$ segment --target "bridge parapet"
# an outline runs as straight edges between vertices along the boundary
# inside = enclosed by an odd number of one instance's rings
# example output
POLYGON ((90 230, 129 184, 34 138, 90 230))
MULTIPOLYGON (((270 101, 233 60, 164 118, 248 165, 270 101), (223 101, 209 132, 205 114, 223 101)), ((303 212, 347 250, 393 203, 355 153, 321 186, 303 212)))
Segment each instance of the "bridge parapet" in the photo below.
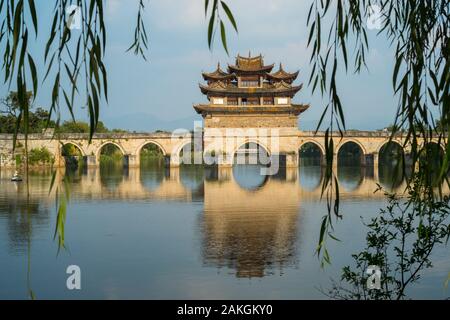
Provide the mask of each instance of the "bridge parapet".
MULTIPOLYGON (((93 140, 103 139, 101 140, 108 139, 112 140, 115 139, 157 139, 188 138, 193 137, 191 133, 153 132, 154 133, 97 133, 93 135, 93 140)), ((89 140, 89 134, 83 133, 63 133, 59 135, 59 140, 89 140)), ((47 133, 40 134, 29 134, 28 137, 29 140, 56 140, 57 138, 55 135, 47 133)), ((0 140, 13 140, 13 134, 0 134, 0 140)), ((25 135, 21 134, 17 134, 17 140, 25 140, 25 135)))
MULTIPOLYGON (((392 135, 392 133, 387 131, 366 131, 352 130, 348 130, 343 133, 343 137, 375 137, 390 138, 392 135)), ((299 131, 299 136, 302 137, 325 137, 325 131, 299 131)), ((341 133, 339 131, 336 131, 332 132, 333 137, 340 137, 341 133)), ((396 138, 401 138, 405 136, 402 134, 397 134, 393 136, 396 138)))

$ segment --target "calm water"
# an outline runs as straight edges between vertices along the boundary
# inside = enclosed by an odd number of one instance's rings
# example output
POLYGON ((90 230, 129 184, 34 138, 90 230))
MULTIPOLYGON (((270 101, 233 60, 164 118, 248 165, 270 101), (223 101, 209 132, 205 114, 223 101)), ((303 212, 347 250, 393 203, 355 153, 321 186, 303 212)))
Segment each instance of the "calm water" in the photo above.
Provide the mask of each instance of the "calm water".
MULTIPOLYGON (((378 177, 374 177, 373 171, 354 167, 338 168, 344 219, 336 225, 336 234, 342 242, 330 241, 328 247, 332 257, 332 265, 323 269, 314 253, 318 238, 321 219, 326 212, 325 203, 320 200, 321 167, 304 166, 294 170, 287 170, 274 177, 267 178, 260 176, 258 167, 240 166, 228 170, 206 169, 194 166, 168 170, 157 166, 148 166, 140 169, 98 169, 72 175, 71 200, 68 210, 66 225, 66 249, 58 253, 57 242, 53 238, 56 221, 55 194, 48 194, 51 172, 34 173, 30 180, 30 213, 26 209, 26 184, 9 182, 11 171, 0 170, 0 298, 27 299, 29 287, 38 299, 57 298, 87 298, 114 299, 118 298, 233 299, 299 299, 326 298, 319 289, 331 287, 331 278, 339 279, 341 268, 352 261, 350 255, 364 248, 365 229, 360 217, 366 220, 375 215, 385 203, 382 194, 373 194, 378 177), (66 289, 66 267, 73 264, 80 266, 82 274, 82 291, 70 291, 66 289)), ((408 292, 411 297, 444 299, 450 295, 444 285, 450 270, 449 248, 441 247, 434 252, 434 268, 425 272, 419 284, 412 286, 408 292)), ((389 172, 380 170, 380 182, 386 184, 389 172)))

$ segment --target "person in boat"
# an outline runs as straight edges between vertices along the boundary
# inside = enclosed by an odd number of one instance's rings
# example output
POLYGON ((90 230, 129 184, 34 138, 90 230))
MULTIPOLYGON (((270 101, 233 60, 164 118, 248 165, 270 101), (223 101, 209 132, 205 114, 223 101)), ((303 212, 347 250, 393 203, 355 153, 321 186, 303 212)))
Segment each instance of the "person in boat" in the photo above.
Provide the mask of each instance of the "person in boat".
POLYGON ((13 178, 12 176, 11 180, 16 181, 20 181, 22 180, 21 176, 20 176, 18 171, 16 170, 14 173, 13 178))

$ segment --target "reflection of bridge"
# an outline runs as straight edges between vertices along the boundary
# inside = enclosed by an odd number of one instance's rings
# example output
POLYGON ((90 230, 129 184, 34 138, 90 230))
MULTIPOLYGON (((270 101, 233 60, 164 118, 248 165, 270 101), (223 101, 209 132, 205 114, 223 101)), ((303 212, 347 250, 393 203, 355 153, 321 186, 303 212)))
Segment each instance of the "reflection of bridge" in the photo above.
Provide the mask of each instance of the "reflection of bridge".
MULTIPOLYGON (((279 175, 260 179, 254 186, 242 185, 241 172, 235 168, 205 168, 201 176, 191 168, 182 166, 181 168, 161 168, 150 172, 139 168, 125 169, 117 175, 107 173, 102 175, 99 168, 89 168, 85 174, 73 176, 71 186, 71 198, 76 202, 83 202, 92 200, 113 201, 168 201, 187 202, 198 201, 203 202, 203 214, 199 216, 198 224, 201 231, 202 240, 201 245, 203 262, 206 266, 233 269, 237 277, 259 277, 297 264, 297 239, 301 226, 298 222, 302 204, 318 201, 321 194, 321 167, 285 168, 279 175)), ((15 229, 14 242, 28 239, 19 233, 33 229, 20 227, 20 213, 25 212, 26 196, 25 184, 9 182, 11 172, 3 170, 0 174, 0 199, 8 199, 7 209, 0 211, 15 229)), ((47 212, 38 212, 44 208, 51 208, 55 194, 48 195, 50 175, 45 179, 40 175, 31 175, 30 186, 30 203, 34 204, 33 214, 35 218, 31 223, 51 223, 47 212)), ((380 192, 374 193, 377 181, 362 171, 341 183, 341 200, 357 198, 362 200, 385 198, 380 192)), ((60 181, 64 172, 59 170, 56 181, 60 181)), ((251 167, 241 166, 246 170, 251 167)), ((404 185, 397 188, 401 191, 404 185)))
MULTIPOLYGON (((321 196, 321 171, 318 167, 316 172, 302 174, 304 168, 285 168, 280 175, 263 179, 258 185, 251 187, 241 185, 239 179, 232 168, 205 168, 205 179, 194 181, 194 187, 190 182, 191 178, 184 175, 186 169, 183 167, 161 168, 160 174, 149 186, 147 179, 139 167, 127 170, 115 181, 103 180, 99 168, 89 168, 85 174, 73 179, 71 190, 74 199, 124 200, 164 200, 185 201, 189 202, 204 199, 205 207, 214 206, 220 208, 222 204, 238 202, 247 207, 264 207, 277 209, 275 203, 297 203, 303 200, 319 200, 321 196)), ((362 169, 359 175, 352 177, 350 183, 343 181, 340 190, 341 198, 356 198, 367 199, 384 197, 381 193, 374 193, 378 181, 367 175, 362 169)), ((22 184, 14 184, 9 181, 10 171, 0 171, 0 179, 1 191, 9 198, 25 196, 25 189, 22 184)), ((51 202, 51 198, 47 197, 49 184, 41 181, 38 185, 31 180, 30 187, 31 197, 45 198, 51 202)), ((57 179, 61 180, 64 171, 58 171, 57 179)), ((399 192, 404 189, 404 183, 396 188, 399 192)))
MULTIPOLYGON (((166 158, 166 163, 173 167, 179 166, 181 162, 181 154, 184 147, 193 143, 193 135, 185 131, 180 133, 157 133, 141 134, 137 133, 115 134, 96 134, 89 145, 87 135, 81 134, 70 134, 62 135, 59 141, 48 135, 30 135, 29 140, 29 149, 45 147, 55 156, 55 166, 64 166, 64 160, 61 154, 61 145, 71 144, 79 149, 81 155, 86 159, 87 165, 91 167, 99 165, 99 158, 103 147, 110 144, 114 145, 123 153, 127 165, 131 167, 139 166, 141 149, 150 144, 157 146, 166 158)), ((232 133, 218 132, 216 136, 209 128, 208 135, 203 137, 203 141, 205 153, 215 153, 220 166, 231 166, 234 156, 242 145, 251 142, 257 144, 267 151, 270 156, 280 155, 285 157, 284 163, 289 167, 297 167, 299 150, 307 144, 313 144, 320 150, 323 156, 325 152, 325 140, 323 131, 317 133, 306 131, 290 130, 286 133, 281 129, 274 132, 264 129, 243 129, 238 131, 231 129, 232 133), (219 138, 218 134, 225 134, 219 138)), ((336 164, 338 155, 342 147, 350 143, 356 144, 360 151, 362 165, 371 162, 377 167, 379 155, 383 147, 389 142, 390 134, 385 132, 348 131, 342 138, 336 133, 334 139, 336 164)), ((0 166, 14 166, 12 146, 13 140, 12 135, 0 135, 0 166)), ((403 149, 403 137, 399 136, 391 140, 403 149)), ((404 152, 409 154, 410 148, 406 145, 404 152)), ((23 145, 23 137, 19 137, 17 141, 23 145)))

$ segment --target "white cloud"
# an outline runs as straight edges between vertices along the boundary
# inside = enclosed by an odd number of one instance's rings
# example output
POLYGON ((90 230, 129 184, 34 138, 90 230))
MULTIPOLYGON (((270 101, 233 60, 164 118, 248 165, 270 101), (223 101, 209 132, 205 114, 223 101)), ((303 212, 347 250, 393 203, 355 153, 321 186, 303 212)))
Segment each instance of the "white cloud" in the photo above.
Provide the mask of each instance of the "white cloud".
POLYGON ((108 16, 114 16, 121 11, 124 7, 125 6, 129 6, 130 4, 130 0, 107 0, 106 3, 106 12, 108 16))
POLYGON ((203 26, 205 22, 204 9, 203 1, 199 0, 153 0, 151 5, 149 8, 151 20, 156 24, 156 26, 162 29, 166 29, 183 30, 197 28, 203 26))
MULTIPOLYGON (((237 21, 240 31, 256 35, 271 36, 275 35, 279 36, 288 33, 298 31, 298 27, 305 21, 301 17, 306 14, 309 7, 310 1, 286 0, 247 0, 243 1, 231 0, 226 0, 237 21)), ((205 27, 207 23, 204 13, 204 0, 153 0, 149 9, 152 21, 159 27, 163 29, 179 30, 194 29, 205 27)))

